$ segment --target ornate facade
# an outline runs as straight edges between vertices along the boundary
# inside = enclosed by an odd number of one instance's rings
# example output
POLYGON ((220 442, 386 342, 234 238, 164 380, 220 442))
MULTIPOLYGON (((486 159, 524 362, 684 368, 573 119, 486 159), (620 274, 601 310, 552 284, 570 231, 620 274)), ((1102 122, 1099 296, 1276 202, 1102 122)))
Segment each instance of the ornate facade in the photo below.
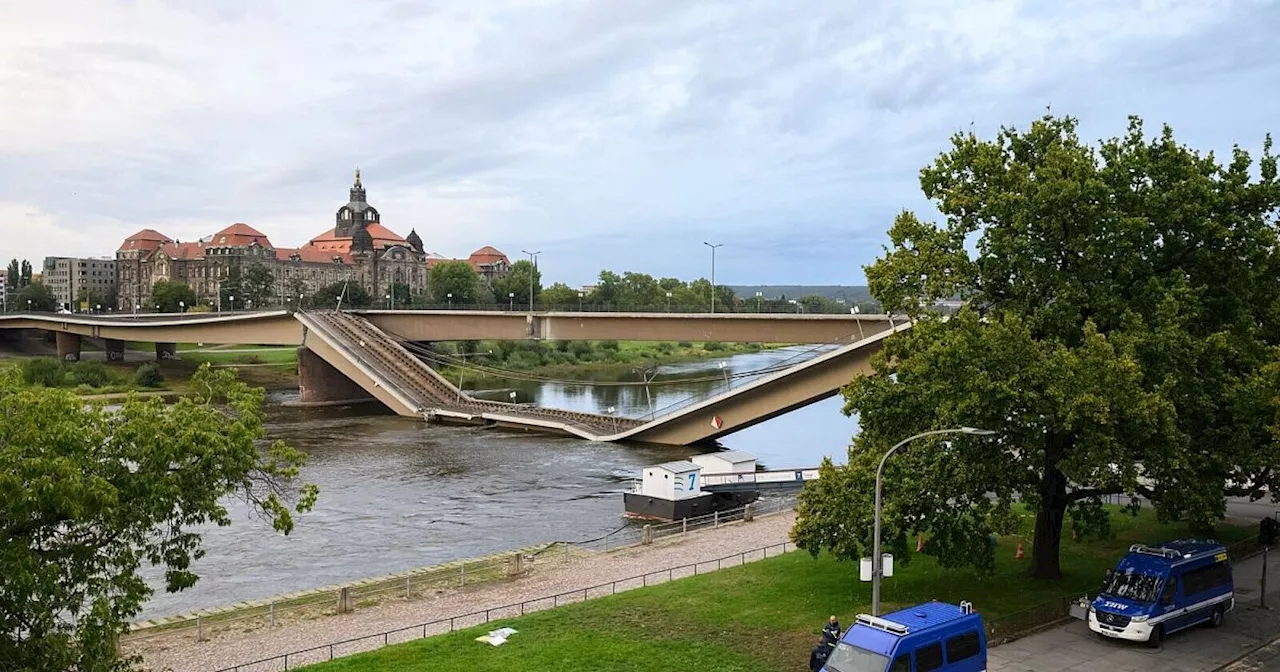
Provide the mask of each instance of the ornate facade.
MULTIPOLYGON (((160 281, 180 281, 192 288, 199 303, 216 307, 222 283, 254 266, 262 266, 272 274, 272 288, 269 305, 284 305, 300 294, 309 295, 336 282, 352 281, 377 298, 387 292, 392 283, 407 285, 412 295, 427 292, 429 268, 444 257, 424 251, 422 239, 413 229, 405 239, 382 225, 379 211, 369 204, 358 169, 346 203, 336 211, 334 227, 297 248, 276 248, 264 233, 239 222, 196 242, 181 243, 149 228, 127 238, 116 252, 119 310, 147 310, 151 305, 151 286, 160 281)), ((466 261, 487 280, 505 274, 511 265, 505 254, 487 245, 473 253, 466 261)))

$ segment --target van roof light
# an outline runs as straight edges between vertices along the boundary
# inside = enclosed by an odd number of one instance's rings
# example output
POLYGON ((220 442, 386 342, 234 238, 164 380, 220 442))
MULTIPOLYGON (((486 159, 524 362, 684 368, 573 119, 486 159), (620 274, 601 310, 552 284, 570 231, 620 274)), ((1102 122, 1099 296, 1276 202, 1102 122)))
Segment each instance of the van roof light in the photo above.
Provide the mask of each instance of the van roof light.
POLYGON ((971 602, 965 601, 961 601, 959 605, 961 609, 963 614, 970 614, 974 613, 973 606, 971 602))
POLYGON ((1144 544, 1132 544, 1128 552, 1159 556, 1172 559, 1176 559, 1181 556, 1176 550, 1159 547, 1151 547, 1144 544))
POLYGON ((862 625, 880 630, 901 636, 909 633, 909 628, 903 624, 877 617, 865 614, 859 614, 856 618, 856 623, 862 625))

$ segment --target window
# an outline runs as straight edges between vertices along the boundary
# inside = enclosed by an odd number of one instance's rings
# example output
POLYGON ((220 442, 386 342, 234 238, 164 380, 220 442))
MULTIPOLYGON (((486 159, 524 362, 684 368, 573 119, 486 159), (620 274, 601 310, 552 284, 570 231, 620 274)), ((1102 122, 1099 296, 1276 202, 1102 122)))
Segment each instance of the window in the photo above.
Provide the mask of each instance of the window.
POLYGON ((975 630, 951 637, 946 640, 946 657, 948 662, 953 663, 978 655, 980 651, 979 633, 975 630))
POLYGON ((1230 568, 1226 561, 1222 561, 1185 573, 1182 578, 1184 595, 1192 595, 1223 586, 1231 582, 1231 573, 1230 568))
POLYGON ((826 669, 836 672, 879 672, 885 670, 888 660, 886 656, 843 642, 839 642, 831 653, 826 663, 826 669))
POLYGON ((1167 581, 1166 585, 1161 597, 1161 604, 1165 606, 1174 604, 1173 603, 1176 590, 1176 578, 1171 577, 1167 581))
POLYGON ((940 669, 943 665, 943 655, 941 642, 934 642, 916 650, 916 660, 917 672, 929 672, 933 670, 940 669))
POLYGON ((911 672, 911 663, 909 654, 904 654, 895 659, 891 667, 889 668, 889 672, 911 672))

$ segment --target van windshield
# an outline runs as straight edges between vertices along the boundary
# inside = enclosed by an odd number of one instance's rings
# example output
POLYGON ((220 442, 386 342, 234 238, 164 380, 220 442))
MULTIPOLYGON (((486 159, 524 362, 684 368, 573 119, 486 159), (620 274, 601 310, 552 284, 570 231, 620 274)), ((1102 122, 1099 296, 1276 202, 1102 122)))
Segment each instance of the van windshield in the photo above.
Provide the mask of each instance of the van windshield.
POLYGON ((1138 572, 1130 570, 1124 573, 1118 572, 1114 573, 1103 589, 1102 594, 1124 598, 1145 604, 1150 604, 1155 602, 1158 597, 1163 575, 1138 572))
POLYGON ((889 662, 888 657, 841 641, 830 655, 826 663, 826 669, 836 672, 885 672, 889 662))

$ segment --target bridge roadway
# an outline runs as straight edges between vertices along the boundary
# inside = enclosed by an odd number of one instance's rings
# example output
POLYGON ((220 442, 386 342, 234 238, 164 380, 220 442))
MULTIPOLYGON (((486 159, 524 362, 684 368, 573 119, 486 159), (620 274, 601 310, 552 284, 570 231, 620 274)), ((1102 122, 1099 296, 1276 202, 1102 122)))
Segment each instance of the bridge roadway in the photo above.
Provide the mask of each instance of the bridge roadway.
MULTIPOLYGON (((437 310, 431 311, 398 310, 388 311, 355 311, 377 327, 406 340, 423 342, 465 340, 607 340, 790 343, 831 343, 869 336, 891 320, 887 315, 774 314, 768 313, 642 313, 437 310)), ((0 329, 38 329, 74 336, 136 342, 281 345, 302 345, 302 329, 292 312, 281 310, 260 312, 111 315, 24 313, 0 315, 0 329)), ((70 348, 73 339, 64 339, 70 348)))
POLYGON ((25 314, 0 318, 0 328, 46 329, 57 332, 60 355, 74 347, 77 356, 81 335, 106 339, 108 352, 128 341, 162 341, 157 347, 175 342, 299 344, 299 376, 302 401, 343 401, 362 396, 373 396, 397 414, 426 420, 559 433, 594 441, 631 441, 681 446, 710 441, 836 394, 853 378, 871 372, 871 358, 887 336, 910 327, 909 323, 886 316, 717 314, 713 315, 577 313, 518 314, 471 311, 271 312, 230 315, 103 317, 25 314), (544 337, 512 334, 508 330, 515 319, 524 320, 531 333, 575 339, 719 340, 724 341, 844 343, 831 352, 648 420, 533 407, 474 398, 462 392, 402 346, 399 341, 472 339, 544 337), (428 334, 418 322, 439 325, 444 336, 428 334))

